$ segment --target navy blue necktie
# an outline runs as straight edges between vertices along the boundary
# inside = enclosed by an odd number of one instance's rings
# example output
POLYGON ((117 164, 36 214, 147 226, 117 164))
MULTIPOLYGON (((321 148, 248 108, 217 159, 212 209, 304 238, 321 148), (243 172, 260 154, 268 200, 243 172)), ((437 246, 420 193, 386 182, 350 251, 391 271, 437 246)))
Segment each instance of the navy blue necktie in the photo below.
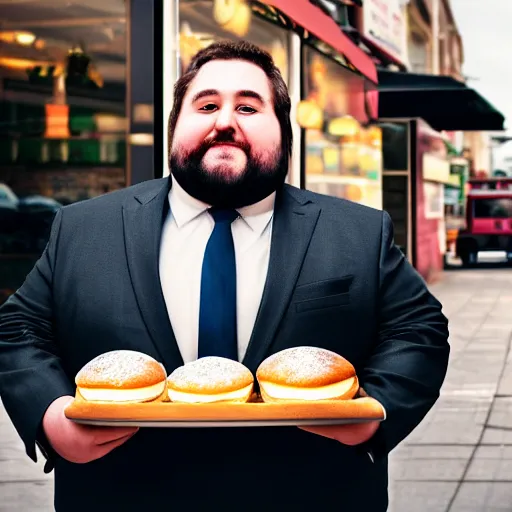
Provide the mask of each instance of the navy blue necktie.
POLYGON ((202 265, 199 322, 198 357, 215 356, 238 360, 236 306, 236 264, 234 247, 231 229, 232 222, 239 216, 235 210, 222 210, 213 208, 208 211, 215 221, 215 226, 207 244, 202 265))

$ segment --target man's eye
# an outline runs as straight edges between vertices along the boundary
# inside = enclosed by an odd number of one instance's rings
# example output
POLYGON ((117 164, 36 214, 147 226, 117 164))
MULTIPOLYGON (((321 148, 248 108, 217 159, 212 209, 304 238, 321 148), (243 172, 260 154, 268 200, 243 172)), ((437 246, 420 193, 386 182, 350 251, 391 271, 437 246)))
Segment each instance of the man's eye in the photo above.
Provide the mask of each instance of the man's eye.
POLYGON ((239 111, 246 114, 252 113, 251 114, 256 112, 257 111, 253 108, 249 106, 243 105, 238 108, 239 111))
POLYGON ((212 111, 216 109, 217 108, 215 104, 207 104, 200 108, 199 110, 206 111, 212 111))

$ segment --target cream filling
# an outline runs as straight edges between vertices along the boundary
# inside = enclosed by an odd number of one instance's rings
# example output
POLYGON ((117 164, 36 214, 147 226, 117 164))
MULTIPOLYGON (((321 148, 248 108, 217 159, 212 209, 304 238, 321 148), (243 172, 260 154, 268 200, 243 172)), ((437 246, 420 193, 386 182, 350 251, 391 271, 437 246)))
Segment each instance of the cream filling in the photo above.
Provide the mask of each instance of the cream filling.
POLYGON ((260 387, 269 397, 277 399, 304 400, 324 400, 338 397, 343 395, 351 389, 355 381, 355 376, 341 382, 325 386, 313 388, 304 388, 287 386, 266 382, 260 382, 260 387))
POLYGON ((183 392, 174 390, 169 386, 168 389, 168 393, 169 397, 172 402, 197 403, 209 403, 221 401, 246 401, 252 393, 253 383, 241 389, 230 392, 211 394, 200 394, 183 392))
POLYGON ((80 394, 85 400, 92 401, 109 401, 113 402, 136 401, 141 401, 150 400, 158 397, 165 391, 166 381, 164 381, 154 385, 140 388, 128 389, 117 389, 91 388, 77 387, 80 394))

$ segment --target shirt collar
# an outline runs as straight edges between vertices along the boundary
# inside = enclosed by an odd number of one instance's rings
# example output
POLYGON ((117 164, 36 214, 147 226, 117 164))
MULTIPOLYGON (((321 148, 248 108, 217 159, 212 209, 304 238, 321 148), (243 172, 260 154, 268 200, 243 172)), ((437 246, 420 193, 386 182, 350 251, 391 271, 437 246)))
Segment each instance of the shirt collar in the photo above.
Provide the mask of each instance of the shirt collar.
POLYGON ((168 195, 170 208, 173 217, 179 229, 206 211, 210 206, 200 201, 188 194, 178 183, 171 173, 171 188, 168 195))
MULTIPOLYGON (((184 190, 178 183, 171 174, 172 185, 168 197, 171 213, 178 227, 182 227, 202 214, 211 206, 193 197, 184 190)), ((275 192, 262 200, 251 205, 237 209, 242 218, 251 229, 256 233, 261 234, 268 224, 272 217, 273 213, 276 193, 275 192)))

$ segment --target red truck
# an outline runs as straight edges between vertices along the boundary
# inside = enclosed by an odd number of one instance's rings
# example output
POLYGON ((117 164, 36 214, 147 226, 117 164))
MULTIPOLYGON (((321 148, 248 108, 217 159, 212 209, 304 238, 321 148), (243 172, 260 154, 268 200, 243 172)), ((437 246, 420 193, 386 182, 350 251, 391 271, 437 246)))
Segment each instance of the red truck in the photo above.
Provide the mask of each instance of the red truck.
POLYGON ((469 181, 469 187, 466 204, 466 227, 458 232, 456 243, 456 253, 464 266, 474 266, 478 261, 478 253, 485 251, 496 251, 505 252, 508 262, 512 264, 512 178, 492 178, 490 179, 474 179, 469 181))

